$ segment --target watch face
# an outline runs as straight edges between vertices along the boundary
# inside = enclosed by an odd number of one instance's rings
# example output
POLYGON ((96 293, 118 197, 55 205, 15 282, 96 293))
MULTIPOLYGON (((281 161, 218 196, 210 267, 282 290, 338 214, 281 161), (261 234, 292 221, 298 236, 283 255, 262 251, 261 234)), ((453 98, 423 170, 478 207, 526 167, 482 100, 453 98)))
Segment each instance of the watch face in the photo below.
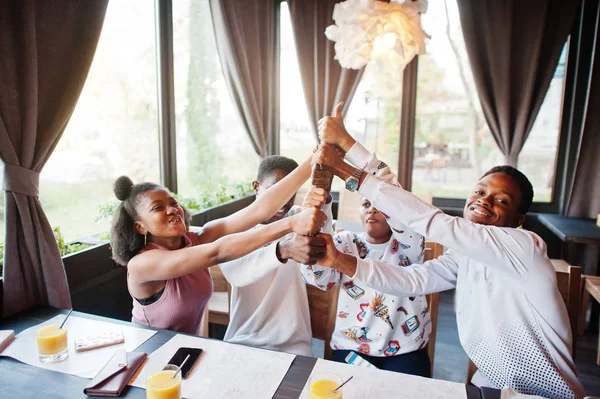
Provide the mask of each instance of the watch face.
POLYGON ((350 191, 356 191, 358 187, 359 183, 359 180, 355 177, 352 176, 348 178, 345 183, 345 188, 350 191))

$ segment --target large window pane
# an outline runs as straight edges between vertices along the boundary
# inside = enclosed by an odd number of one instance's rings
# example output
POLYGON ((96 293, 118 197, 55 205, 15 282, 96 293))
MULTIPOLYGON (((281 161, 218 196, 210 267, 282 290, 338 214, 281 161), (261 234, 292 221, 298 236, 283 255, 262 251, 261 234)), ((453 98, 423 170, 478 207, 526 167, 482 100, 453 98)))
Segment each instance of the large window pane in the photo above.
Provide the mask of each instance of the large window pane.
POLYGON ((40 198, 52 227, 59 227, 67 241, 108 230, 109 220, 96 221, 99 214, 98 207, 115 199, 112 189, 113 180, 120 175, 129 175, 135 182, 148 181, 159 182, 155 40, 153 8, 144 0, 110 2, 97 50, 85 85, 73 115, 64 134, 41 174, 40 198))
POLYGON ((530 180, 534 188, 534 202, 550 202, 552 198, 559 135, 562 109, 567 52, 567 45, 564 46, 557 68, 536 120, 519 156, 518 167, 530 180))
POLYGON ((255 177, 258 164, 260 160, 253 147, 230 98, 222 71, 217 51, 209 4, 207 0, 181 0, 173 3, 175 92, 177 127, 177 161, 179 193, 185 198, 197 198, 203 193, 216 190, 219 185, 230 186, 238 182, 248 183, 255 177))
POLYGON ((367 66, 360 82, 345 119, 345 125, 350 134, 372 152, 376 153, 378 158, 387 163, 395 172, 398 164, 399 140, 403 73, 397 66, 388 63, 371 61, 367 66))
MULTIPOLYGON (((402 78, 402 72, 392 65, 384 63, 371 62, 367 67, 351 103, 344 123, 350 133, 370 150, 376 152, 379 158, 388 163, 394 170, 397 166, 399 138, 402 78)), ((281 105, 281 153, 300 162, 310 155, 318 141, 311 129, 305 102, 288 6, 284 1, 281 6, 281 87, 280 91, 281 105)), ((343 182, 339 179, 334 179, 333 190, 343 190, 343 182)))
POLYGON ((413 179, 412 191, 421 194, 430 194, 436 197, 465 198, 474 183, 482 173, 494 165, 503 163, 503 158, 489 131, 481 110, 465 48, 457 6, 454 0, 447 0, 448 10, 443 0, 430 1, 427 13, 421 18, 424 28, 432 37, 427 46, 427 54, 419 57, 417 92, 416 127, 414 148, 413 179))
POLYGON ((300 163, 310 156, 318 141, 311 128, 303 90, 294 38, 293 30, 287 2, 281 2, 280 25, 280 151, 281 155, 294 159, 300 163))
MULTIPOLYGON (((465 198, 474 182, 487 170, 493 166, 504 164, 504 159, 488 128, 481 109, 468 60, 461 28, 456 0, 440 1, 430 1, 427 13, 422 18, 424 28, 432 37, 427 46, 427 54, 420 57, 418 77, 415 149, 413 176, 413 191, 438 197, 465 198)), ((518 166, 531 180, 536 194, 534 198, 535 202, 548 202, 551 198, 554 176, 563 91, 566 51, 564 50, 554 78, 533 128, 520 155, 518 166)))

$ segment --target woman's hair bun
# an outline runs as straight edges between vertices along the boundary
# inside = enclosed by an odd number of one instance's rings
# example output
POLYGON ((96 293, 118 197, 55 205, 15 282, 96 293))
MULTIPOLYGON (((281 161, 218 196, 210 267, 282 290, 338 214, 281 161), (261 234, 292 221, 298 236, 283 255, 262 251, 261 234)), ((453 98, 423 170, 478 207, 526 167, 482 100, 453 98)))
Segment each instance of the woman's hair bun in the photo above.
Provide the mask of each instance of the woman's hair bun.
POLYGON ((129 196, 132 190, 133 184, 132 180, 126 176, 119 176, 114 183, 113 190, 116 197, 121 201, 125 201, 129 196))

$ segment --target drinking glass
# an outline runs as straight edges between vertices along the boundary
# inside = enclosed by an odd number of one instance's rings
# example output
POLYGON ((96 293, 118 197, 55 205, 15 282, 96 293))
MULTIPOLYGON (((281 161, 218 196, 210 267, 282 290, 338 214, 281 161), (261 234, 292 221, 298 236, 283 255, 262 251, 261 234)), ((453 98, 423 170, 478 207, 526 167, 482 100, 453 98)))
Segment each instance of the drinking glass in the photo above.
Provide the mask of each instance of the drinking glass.
POLYGON ((61 328, 57 325, 49 325, 43 327, 36 332, 36 338, 39 356, 40 361, 44 363, 53 363, 65 360, 68 356, 67 333, 66 328, 61 328))
POLYGON ((309 379, 309 386, 308 399, 342 399, 343 395, 343 387, 334 392, 336 388, 341 385, 343 381, 340 376, 333 374, 319 373, 311 376, 309 379))
POLYGON ((181 374, 177 365, 168 364, 161 370, 148 375, 146 382, 146 399, 181 399, 181 374), (173 377, 177 372, 177 375, 174 379, 173 377))

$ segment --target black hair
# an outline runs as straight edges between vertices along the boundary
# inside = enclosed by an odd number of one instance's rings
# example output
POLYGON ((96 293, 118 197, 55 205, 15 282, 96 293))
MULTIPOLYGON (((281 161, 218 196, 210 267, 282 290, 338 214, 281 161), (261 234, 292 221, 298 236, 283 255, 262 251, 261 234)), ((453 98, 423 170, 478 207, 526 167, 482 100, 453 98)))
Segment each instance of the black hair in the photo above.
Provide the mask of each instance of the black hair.
POLYGON ((494 173, 502 173, 509 176, 518 184, 521 195, 521 202, 518 211, 521 215, 525 215, 528 212, 533 200, 534 192, 532 184, 526 176, 521 171, 511 166, 503 165, 501 166, 496 166, 487 171, 482 177, 482 178, 494 173))
MULTIPOLYGON (((138 214, 136 208, 141 201, 142 195, 149 191, 162 190, 167 190, 162 186, 154 183, 146 182, 134 184, 130 178, 126 176, 121 176, 114 181, 113 190, 115 195, 121 202, 117 207, 114 214, 111 227, 111 236, 110 243, 112 254, 112 258, 120 265, 125 266, 144 246, 144 236, 138 233, 135 229, 134 224, 138 219, 138 214)), ((191 226, 191 214, 183 207, 184 213, 184 218, 186 226, 191 226)))
POLYGON ((276 170, 282 170, 288 173, 292 172, 296 168, 298 167, 298 163, 294 160, 283 156, 277 155, 273 155, 263 158, 258 167, 257 180, 260 184, 264 180, 266 176, 276 170))

